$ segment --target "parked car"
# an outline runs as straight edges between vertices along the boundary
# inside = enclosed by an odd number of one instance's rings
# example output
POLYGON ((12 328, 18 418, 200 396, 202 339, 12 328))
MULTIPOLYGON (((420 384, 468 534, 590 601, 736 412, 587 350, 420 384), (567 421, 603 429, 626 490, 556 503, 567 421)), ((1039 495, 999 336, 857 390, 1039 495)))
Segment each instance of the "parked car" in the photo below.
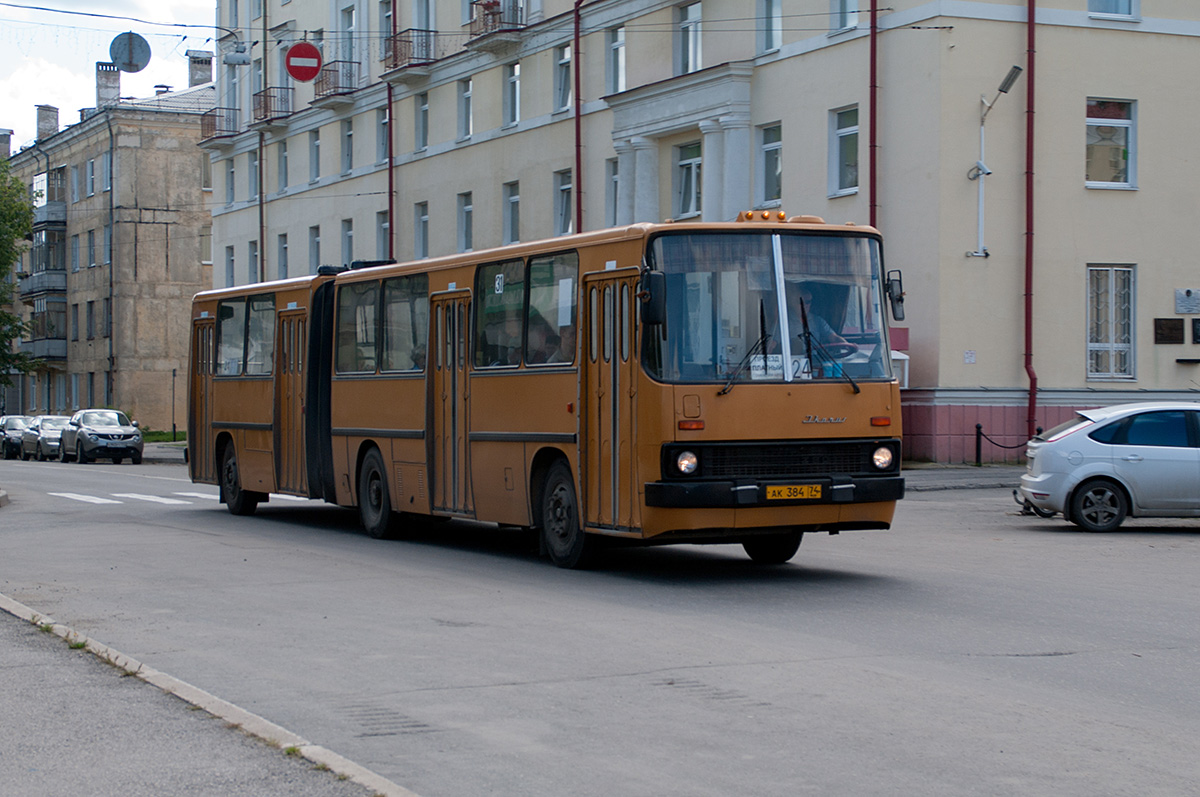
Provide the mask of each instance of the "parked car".
POLYGON ((1200 517, 1200 402, 1145 402, 1081 411, 1075 418, 1033 438, 1026 447, 1027 471, 1020 479, 1019 496, 1041 514, 1058 513, 1089 532, 1115 531, 1127 517, 1200 517))
POLYGON ((30 421, 29 416, 17 415, 7 415, 0 418, 0 446, 2 446, 4 459, 13 459, 20 456, 21 448, 21 434, 30 421))
POLYGON ((59 454, 61 433, 69 420, 69 416, 41 415, 34 417, 22 432, 20 453, 23 460, 35 458, 40 462, 50 458, 57 458, 59 454))
POLYGON ((118 465, 127 457, 135 464, 141 464, 143 452, 143 439, 137 422, 131 421, 124 412, 108 409, 83 409, 71 416, 63 433, 60 459, 65 462, 75 460, 82 464, 97 459, 110 459, 118 465))

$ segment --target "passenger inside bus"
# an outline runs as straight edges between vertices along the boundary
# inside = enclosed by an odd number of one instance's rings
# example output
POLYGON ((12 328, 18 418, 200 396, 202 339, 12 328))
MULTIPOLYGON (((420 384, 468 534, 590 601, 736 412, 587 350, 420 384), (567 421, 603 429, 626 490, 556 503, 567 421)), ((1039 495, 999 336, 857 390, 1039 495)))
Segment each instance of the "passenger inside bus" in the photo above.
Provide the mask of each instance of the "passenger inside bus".
POLYGON ((802 283, 786 291, 789 329, 794 341, 804 342, 805 328, 805 321, 814 341, 823 346, 837 345, 854 346, 835 330, 826 318, 828 314, 823 304, 815 303, 812 291, 808 284, 802 283))
POLYGON ((576 338, 576 333, 574 325, 568 325, 559 328, 558 343, 556 348, 547 361, 549 363, 572 363, 574 359, 576 338))
POLYGON ((528 342, 526 352, 526 364, 542 364, 548 362, 551 356, 557 351, 560 336, 555 333, 547 321, 538 312, 531 312, 528 324, 528 342))

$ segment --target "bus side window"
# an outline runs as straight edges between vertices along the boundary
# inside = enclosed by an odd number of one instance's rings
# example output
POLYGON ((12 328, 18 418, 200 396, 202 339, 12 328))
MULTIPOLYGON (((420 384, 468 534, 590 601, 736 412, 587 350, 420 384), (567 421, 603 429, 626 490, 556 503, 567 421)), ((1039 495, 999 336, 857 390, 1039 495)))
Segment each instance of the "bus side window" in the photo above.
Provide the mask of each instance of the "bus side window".
POLYGON ((554 255, 534 258, 530 261, 529 278, 529 303, 526 324, 527 328, 525 359, 526 364, 568 364, 574 361, 577 323, 575 286, 578 270, 578 256, 574 251, 554 255))
POLYGON ((376 350, 379 286, 379 282, 366 282, 340 286, 338 295, 337 346, 336 372, 341 373, 375 373, 377 359, 376 350))
POLYGON ((514 260, 503 263, 482 266, 477 270, 476 279, 475 326, 473 363, 477 367, 511 366, 521 362, 525 297, 525 269, 523 260, 514 260))
POLYGON ((220 302, 218 306, 217 355, 216 374, 222 376, 241 375, 244 360, 245 344, 246 299, 234 299, 220 302))
POLYGON ((428 275, 422 274, 384 280, 383 309, 383 321, 384 325, 382 371, 419 371, 424 369, 427 349, 428 319, 428 275))
POLYGON ((275 327, 274 320, 274 294, 268 294, 249 297, 249 314, 247 330, 247 352, 245 373, 249 375, 262 375, 272 373, 274 356, 275 327))

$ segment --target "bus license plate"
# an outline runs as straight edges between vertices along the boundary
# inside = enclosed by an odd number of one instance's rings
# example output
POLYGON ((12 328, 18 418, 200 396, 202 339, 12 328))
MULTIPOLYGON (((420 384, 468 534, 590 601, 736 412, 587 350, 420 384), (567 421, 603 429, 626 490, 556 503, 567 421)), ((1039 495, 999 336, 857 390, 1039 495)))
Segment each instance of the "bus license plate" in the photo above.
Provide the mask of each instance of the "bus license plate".
POLYGON ((766 500, 813 500, 822 498, 822 486, 818 484, 808 484, 806 485, 775 485, 766 487, 766 500))

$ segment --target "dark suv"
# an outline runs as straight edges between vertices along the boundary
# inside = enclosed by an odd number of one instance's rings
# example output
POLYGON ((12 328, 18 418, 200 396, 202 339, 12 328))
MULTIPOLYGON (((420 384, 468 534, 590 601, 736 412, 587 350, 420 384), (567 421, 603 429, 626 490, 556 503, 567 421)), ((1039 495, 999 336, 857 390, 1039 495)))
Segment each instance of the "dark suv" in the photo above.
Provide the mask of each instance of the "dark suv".
POLYGON ((143 439, 137 423, 132 421, 121 411, 108 409, 86 409, 75 412, 63 432, 59 452, 61 461, 67 462, 75 460, 83 464, 96 459, 110 459, 119 465, 126 456, 135 464, 141 464, 143 451, 143 439))
POLYGON ((8 415, 0 419, 0 443, 4 460, 18 458, 21 453, 21 436, 30 419, 29 417, 20 415, 8 415))

